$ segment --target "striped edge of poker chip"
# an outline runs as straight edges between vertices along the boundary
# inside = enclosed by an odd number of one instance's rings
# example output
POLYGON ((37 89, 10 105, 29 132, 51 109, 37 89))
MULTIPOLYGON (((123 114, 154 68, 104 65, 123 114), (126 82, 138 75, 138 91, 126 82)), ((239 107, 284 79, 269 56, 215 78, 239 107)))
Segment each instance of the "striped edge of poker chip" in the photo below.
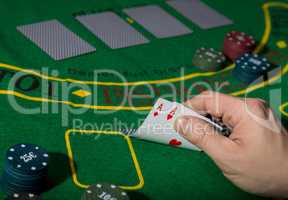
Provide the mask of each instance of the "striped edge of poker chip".
POLYGON ((30 193, 14 193, 5 198, 5 200, 41 200, 41 197, 38 196, 34 194, 30 193))
POLYGON ((237 68, 235 68, 232 73, 234 74, 232 75, 240 81, 244 83, 249 84, 251 83, 261 76, 262 75, 252 74, 248 72, 242 71, 241 69, 237 68))
POLYGON ((129 200, 129 197, 127 193, 126 192, 115 185, 108 183, 97 183, 99 184, 92 185, 87 189, 86 189, 81 198, 81 200, 105 200, 129 200))
POLYGON ((20 173, 36 173, 42 170, 47 169, 49 158, 49 156, 46 150, 41 147, 37 145, 31 144, 26 144, 22 143, 24 144, 17 144, 12 147, 9 148, 6 154, 7 163, 7 167, 11 167, 12 168, 20 173))

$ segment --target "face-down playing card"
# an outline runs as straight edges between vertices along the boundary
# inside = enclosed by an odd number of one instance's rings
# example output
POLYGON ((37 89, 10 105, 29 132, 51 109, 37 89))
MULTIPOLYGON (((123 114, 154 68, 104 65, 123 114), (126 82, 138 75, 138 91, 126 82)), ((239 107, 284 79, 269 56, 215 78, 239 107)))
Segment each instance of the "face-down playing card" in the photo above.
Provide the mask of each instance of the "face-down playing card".
POLYGON ((19 31, 54 59, 56 60, 60 60, 92 52, 97 50, 89 44, 67 28, 58 21, 56 20, 50 20, 48 21, 40 22, 26 25, 18 26, 17 29, 19 31))
POLYGON ((233 22, 225 16, 220 13, 199 0, 169 0, 171 1, 167 1, 167 4, 174 8, 176 10, 184 16, 199 26, 203 29, 207 29, 219 27, 232 24, 233 22))
POLYGON ((101 39, 108 46, 113 49, 123 48, 147 43, 150 41, 135 29, 113 12, 104 12, 102 13, 91 14, 89 15, 77 16, 76 19, 81 23, 97 37, 101 39))
POLYGON ((124 8, 124 12, 132 18, 155 36, 155 37, 160 38, 165 38, 183 35, 192 33, 192 31, 183 24, 160 7, 156 5, 147 5, 149 6, 144 6, 125 9, 124 8))

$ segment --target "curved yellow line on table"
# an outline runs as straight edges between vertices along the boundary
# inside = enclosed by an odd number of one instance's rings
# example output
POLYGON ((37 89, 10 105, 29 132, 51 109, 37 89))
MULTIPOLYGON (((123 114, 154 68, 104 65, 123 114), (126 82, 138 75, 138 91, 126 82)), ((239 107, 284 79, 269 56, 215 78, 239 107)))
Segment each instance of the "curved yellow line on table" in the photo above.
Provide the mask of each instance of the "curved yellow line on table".
POLYGON ((150 106, 137 107, 125 106, 99 106, 95 105, 79 104, 68 101, 55 100, 46 98, 42 98, 29 96, 15 91, 9 90, 0 90, 0 95, 3 94, 8 95, 15 96, 19 98, 36 102, 40 102, 55 103, 67 105, 77 108, 84 108, 98 110, 122 110, 131 111, 135 110, 139 111, 144 110, 148 110, 152 107, 150 106))
MULTIPOLYGON (((83 108, 101 110, 113 110, 138 111, 151 110, 152 106, 133 107, 129 106, 102 106, 83 104, 79 104, 68 101, 55 100, 46 98, 42 98, 29 96, 15 91, 9 90, 0 90, 0 95, 2 94, 15 96, 19 98, 36 102, 42 102, 55 103, 67 105, 77 108, 83 108)), ((270 83, 270 84, 275 81, 282 77, 282 76, 288 72, 288 65, 286 65, 276 76, 272 77, 268 80, 262 82, 239 91, 234 92, 230 93, 230 95, 235 96, 239 96, 246 93, 251 92, 263 87, 268 83, 270 83)))
POLYGON ((288 117, 288 112, 286 110, 288 107, 288 102, 286 102, 280 106, 279 109, 282 114, 287 117, 288 117))
POLYGON ((116 136, 120 136, 124 138, 126 140, 131 156, 138 178, 139 181, 137 185, 131 186, 118 186, 121 188, 125 190, 137 190, 143 188, 144 184, 144 180, 139 163, 138 162, 137 157, 132 144, 130 137, 121 133, 122 132, 114 131, 106 131, 86 130, 81 130, 71 129, 66 131, 65 136, 66 146, 68 153, 70 169, 71 169, 73 182, 75 183, 75 185, 81 188, 87 188, 90 186, 89 185, 81 183, 78 178, 76 168, 75 166, 73 154, 70 141, 70 134, 72 133, 85 134, 103 134, 116 136))
POLYGON ((62 82, 74 83, 86 85, 108 86, 135 86, 151 84, 151 85, 155 84, 168 83, 173 83, 181 81, 183 81, 191 79, 198 77, 202 77, 211 76, 222 73, 229 70, 233 69, 235 65, 233 64, 220 71, 214 72, 205 72, 193 73, 180 77, 166 79, 158 80, 139 81, 135 82, 108 82, 88 81, 83 81, 79 80, 58 78, 58 77, 47 76, 33 70, 24 69, 19 67, 10 65, 8 64, 0 63, 0 68, 4 68, 12 70, 19 72, 22 72, 36 76, 46 80, 62 82))
MULTIPOLYGON (((109 82, 100 82, 84 81, 69 79, 64 79, 56 77, 51 77, 43 75, 42 74, 32 70, 23 69, 18 67, 6 64, 0 64, 0 67, 32 74, 41 78, 55 81, 76 83, 83 84, 90 84, 108 86, 131 86, 136 85, 155 84, 181 81, 203 76, 211 76, 233 69, 234 63, 221 71, 216 72, 194 73, 186 75, 182 77, 172 78, 168 79, 147 81, 129 82, 125 83, 109 82)), ((44 102, 57 103, 69 105, 75 107, 80 107, 92 109, 115 110, 148 110, 152 108, 151 106, 140 107, 118 106, 101 106, 81 104, 77 104, 72 102, 66 101, 56 100, 44 98, 32 97, 18 92, 6 90, 0 90, 0 94, 13 95, 23 99, 29 100, 37 102, 44 102)), ((255 50, 256 53, 261 51, 267 43, 269 39, 271 32, 271 17, 269 11, 269 7, 275 7, 288 8, 288 4, 279 2, 270 2, 263 4, 262 8, 264 12, 265 20, 265 30, 259 45, 255 50)), ((238 96, 246 92, 250 92, 262 87, 266 84, 261 83, 254 86, 236 92, 230 93, 235 96, 238 96)), ((265 81, 268 82, 274 81, 275 77, 273 77, 272 80, 265 81)), ((282 75, 288 71, 284 70, 285 71, 282 75)))
MULTIPOLYGON (((0 67, 23 72, 37 76, 47 80, 63 82, 67 82, 83 84, 91 85, 114 86, 132 86, 150 84, 170 83, 188 80, 196 77, 207 76, 212 76, 233 69, 235 65, 233 64, 220 71, 216 72, 193 73, 180 77, 171 78, 158 80, 136 81, 137 82, 104 82, 84 81, 71 79, 67 78, 51 77, 32 70, 24 69, 19 67, 6 64, 2 63, 0 63, 0 67)), ((287 3, 275 2, 269 2, 264 4, 263 4, 262 8, 264 13, 265 23, 265 28, 264 33, 261 40, 259 44, 256 48, 254 52, 255 53, 259 53, 264 47, 267 43, 269 39, 271 31, 271 17, 269 12, 269 8, 272 7, 288 8, 288 4, 287 3)))

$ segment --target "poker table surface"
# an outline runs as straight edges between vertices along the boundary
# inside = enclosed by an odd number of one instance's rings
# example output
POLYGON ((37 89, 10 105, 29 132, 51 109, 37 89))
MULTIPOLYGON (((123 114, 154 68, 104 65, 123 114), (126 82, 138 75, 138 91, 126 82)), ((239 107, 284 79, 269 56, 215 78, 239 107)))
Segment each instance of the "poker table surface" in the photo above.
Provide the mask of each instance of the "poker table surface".
MULTIPOLYGON (((203 30, 167 5, 163 0, 89 0, 84 1, 76 0, 24 1, 16 0, 6 1, 2 0, 0 5, 0 115, 0 171, 4 169, 5 153, 10 146, 21 143, 33 143, 47 149, 50 155, 49 170, 49 186, 42 197, 49 200, 79 199, 87 186, 97 183, 106 182, 115 184, 128 191, 131 199, 143 200, 206 199, 259 199, 263 198, 242 191, 229 182, 210 158, 203 152, 188 150, 136 139, 122 134, 120 130, 124 128, 137 128, 149 112, 158 97, 180 102, 184 101, 207 89, 207 85, 218 91, 238 97, 261 98, 268 102, 286 127, 288 114, 287 75, 288 48, 284 46, 288 41, 288 1, 245 0, 241 1, 217 0, 204 2, 233 21, 232 25, 203 30), (222 50, 225 34, 233 30, 242 31, 253 35, 257 41, 256 53, 265 56, 276 66, 275 71, 264 78, 248 85, 237 80, 232 73, 234 65, 229 63, 219 72, 201 71, 191 64, 195 50, 203 46, 222 50), (58 61, 54 60, 16 30, 17 25, 30 24, 55 18, 98 50, 92 53, 58 61), (76 16, 112 10, 149 39, 149 43, 121 49, 111 49, 75 20, 76 16), (192 34, 159 40, 122 12, 123 8, 154 4, 160 6, 192 30, 192 34)), ((1 191, 0 198, 4 198, 5 194, 1 191)))

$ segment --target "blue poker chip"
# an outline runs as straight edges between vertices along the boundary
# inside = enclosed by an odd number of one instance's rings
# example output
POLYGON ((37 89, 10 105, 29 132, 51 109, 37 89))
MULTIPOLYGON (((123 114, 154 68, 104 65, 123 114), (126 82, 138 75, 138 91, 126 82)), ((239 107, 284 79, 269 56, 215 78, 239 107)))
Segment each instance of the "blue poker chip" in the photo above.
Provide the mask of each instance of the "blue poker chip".
POLYGON ((256 54, 252 54, 246 53, 235 61, 235 65, 236 65, 233 71, 233 75, 238 79, 243 82, 247 83, 251 83, 252 82, 261 76, 265 75, 269 71, 271 70, 272 66, 267 59, 256 54))
POLYGON ((261 75, 265 73, 271 69, 271 67, 272 67, 267 58, 259 56, 258 54, 251 54, 247 53, 243 55, 235 61, 236 67, 237 68, 239 68, 239 70, 246 72, 250 74, 254 74, 261 75))
POLYGON ((42 171, 43 170, 47 169, 49 158, 49 156, 46 150, 37 145, 31 144, 17 144, 12 147, 9 148, 6 154, 6 161, 7 165, 14 169, 16 172, 28 174, 35 174, 42 171))

